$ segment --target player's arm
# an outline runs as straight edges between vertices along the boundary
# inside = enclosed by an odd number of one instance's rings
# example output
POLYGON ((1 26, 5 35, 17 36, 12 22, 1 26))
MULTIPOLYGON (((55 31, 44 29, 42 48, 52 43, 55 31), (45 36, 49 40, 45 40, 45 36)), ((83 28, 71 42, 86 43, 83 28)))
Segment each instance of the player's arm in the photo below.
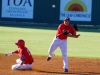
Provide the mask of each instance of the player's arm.
POLYGON ((68 36, 70 37, 77 38, 81 35, 80 34, 76 34, 76 30, 74 29, 73 28, 73 33, 69 33, 68 36))
POLYGON ((18 50, 14 50, 16 51, 6 53, 5 56, 9 56, 16 53, 17 55, 19 53, 18 50))
POLYGON ((69 37, 78 38, 80 35, 81 34, 73 35, 69 33, 68 35, 69 37))

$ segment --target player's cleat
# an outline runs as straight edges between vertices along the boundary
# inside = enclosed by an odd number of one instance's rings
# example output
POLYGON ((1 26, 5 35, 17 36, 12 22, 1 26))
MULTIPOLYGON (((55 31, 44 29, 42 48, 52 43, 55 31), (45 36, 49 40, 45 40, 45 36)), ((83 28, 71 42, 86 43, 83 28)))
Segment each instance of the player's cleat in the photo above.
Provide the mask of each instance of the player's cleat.
POLYGON ((68 72, 68 69, 64 69, 64 72, 68 72))
POLYGON ((48 56, 46 60, 48 61, 52 58, 48 56))

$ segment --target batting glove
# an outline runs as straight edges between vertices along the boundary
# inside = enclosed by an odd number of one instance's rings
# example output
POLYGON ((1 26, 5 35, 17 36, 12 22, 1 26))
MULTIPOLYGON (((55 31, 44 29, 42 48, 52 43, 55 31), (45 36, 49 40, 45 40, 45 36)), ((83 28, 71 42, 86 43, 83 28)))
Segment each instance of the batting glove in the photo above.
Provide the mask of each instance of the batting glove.
POLYGON ((12 55, 12 52, 8 52, 10 53, 5 54, 5 56, 9 56, 12 55))

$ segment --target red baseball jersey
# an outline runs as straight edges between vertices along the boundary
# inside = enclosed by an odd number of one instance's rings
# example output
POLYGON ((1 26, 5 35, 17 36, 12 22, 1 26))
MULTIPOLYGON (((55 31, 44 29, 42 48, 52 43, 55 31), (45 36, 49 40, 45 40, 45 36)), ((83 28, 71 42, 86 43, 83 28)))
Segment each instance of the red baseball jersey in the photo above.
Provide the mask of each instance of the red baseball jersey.
POLYGON ((32 64, 30 63, 34 62, 34 60, 29 50, 25 47, 21 48, 23 49, 15 50, 14 53, 19 54, 20 58, 20 60, 25 61, 24 64, 32 64))
POLYGON ((66 31, 72 34, 74 33, 74 29, 70 24, 67 26, 63 25, 65 24, 63 23, 59 25, 57 30, 56 37, 59 37, 57 38, 64 40, 62 39, 67 39, 68 36, 67 36, 62 33, 66 31))

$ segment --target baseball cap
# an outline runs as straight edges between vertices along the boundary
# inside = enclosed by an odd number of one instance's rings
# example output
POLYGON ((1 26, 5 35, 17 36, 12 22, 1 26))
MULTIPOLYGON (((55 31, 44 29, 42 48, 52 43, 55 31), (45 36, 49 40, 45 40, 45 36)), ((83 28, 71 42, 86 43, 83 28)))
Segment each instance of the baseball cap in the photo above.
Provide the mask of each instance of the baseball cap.
POLYGON ((70 21, 70 17, 69 19, 68 17, 63 20, 65 21, 70 21))

